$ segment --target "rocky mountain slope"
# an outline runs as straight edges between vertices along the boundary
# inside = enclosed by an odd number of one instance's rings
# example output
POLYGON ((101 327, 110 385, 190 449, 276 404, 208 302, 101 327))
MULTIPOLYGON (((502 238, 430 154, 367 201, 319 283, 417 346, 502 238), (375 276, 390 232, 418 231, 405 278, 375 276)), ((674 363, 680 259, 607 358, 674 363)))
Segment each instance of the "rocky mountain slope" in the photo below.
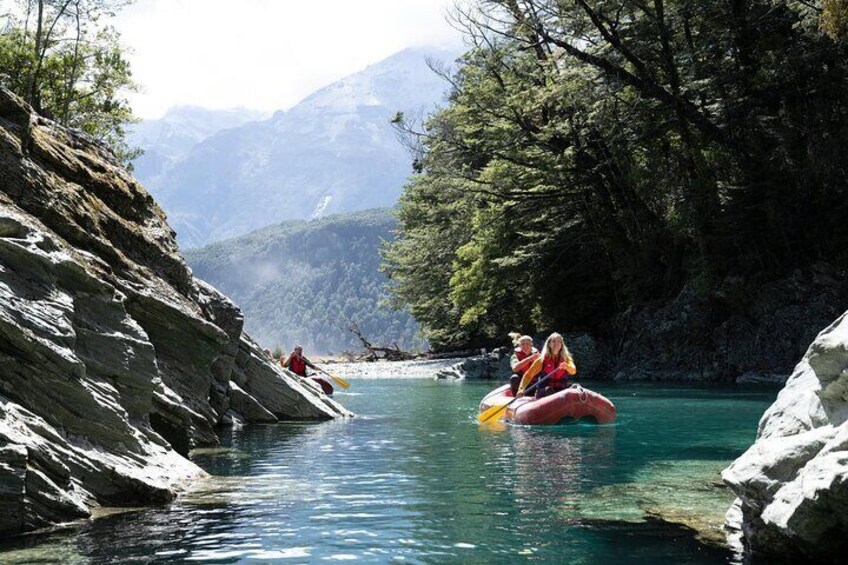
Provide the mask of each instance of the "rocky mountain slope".
POLYGON ((177 163, 187 155, 194 146, 220 131, 240 126, 247 122, 264 118, 263 113, 245 108, 237 108, 225 110, 215 110, 192 106, 178 106, 172 108, 161 118, 142 121, 128 128, 128 141, 131 146, 143 148, 145 153, 133 161, 134 175, 145 187, 157 186, 163 176, 177 163))
POLYGON ((427 66, 428 58, 452 63, 458 52, 417 48, 405 50, 316 92, 286 112, 276 112, 270 119, 223 131, 195 145, 187 156, 146 185, 165 209, 183 247, 197 247, 290 219, 306 219, 330 214, 394 205, 411 170, 411 157, 397 139, 389 120, 399 111, 411 114, 431 109, 443 99, 448 85, 427 66))
POLYGON ((298 342, 309 352, 321 354, 359 351, 363 345, 350 330, 350 321, 355 321, 365 336, 374 344, 390 345, 396 343, 404 350, 422 350, 426 344, 418 335, 418 325, 408 312, 393 310, 381 303, 388 298, 388 280, 379 270, 380 262, 379 249, 383 240, 391 238, 396 222, 392 211, 387 208, 332 216, 314 221, 290 221, 264 228, 243 236, 186 252, 186 259, 196 275, 212 283, 243 306, 246 317, 246 328, 261 344, 289 349, 298 342))
POLYGON ((760 422, 755 444, 723 472, 723 479, 739 497, 728 515, 729 527, 741 530, 745 547, 751 553, 782 560, 843 563, 848 549, 848 311, 815 339, 774 403, 766 412, 760 422))
POLYGON ((91 506, 147 504, 171 499, 182 482, 203 472, 183 457, 192 447, 217 444, 216 426, 287 419, 328 419, 348 414, 339 405, 278 368, 242 330, 243 316, 237 306, 210 286, 194 278, 179 253, 173 231, 153 198, 95 142, 40 117, 10 92, 0 89, 0 494, 0 536, 89 515, 91 506))

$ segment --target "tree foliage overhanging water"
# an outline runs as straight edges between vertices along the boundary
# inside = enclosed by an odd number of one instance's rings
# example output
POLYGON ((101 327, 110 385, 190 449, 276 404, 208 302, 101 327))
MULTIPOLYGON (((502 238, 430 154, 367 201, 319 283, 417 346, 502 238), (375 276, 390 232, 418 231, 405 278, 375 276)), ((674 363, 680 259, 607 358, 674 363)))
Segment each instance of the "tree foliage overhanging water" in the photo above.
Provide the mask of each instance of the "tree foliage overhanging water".
POLYGON ((684 0, 629 1, 479 0, 454 16, 472 45, 453 76, 449 103, 419 126, 399 120, 399 126, 421 150, 417 170, 401 198, 398 239, 383 251, 398 302, 409 305, 434 345, 484 340, 515 328, 598 327, 629 307, 672 297, 687 283, 707 295, 721 281, 734 276, 762 282, 820 260, 844 266, 848 233, 844 141, 848 132, 848 61, 844 42, 845 16, 837 5, 783 0, 731 2, 684 0))

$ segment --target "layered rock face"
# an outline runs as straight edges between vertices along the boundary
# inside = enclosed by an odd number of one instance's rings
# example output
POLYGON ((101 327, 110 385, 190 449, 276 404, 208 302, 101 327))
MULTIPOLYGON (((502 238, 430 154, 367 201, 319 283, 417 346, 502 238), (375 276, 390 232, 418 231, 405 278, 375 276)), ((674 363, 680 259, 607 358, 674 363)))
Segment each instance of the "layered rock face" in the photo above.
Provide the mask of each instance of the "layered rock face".
POLYGON ((661 306, 630 312, 619 317, 611 333, 616 336, 615 343, 607 343, 605 358, 614 360, 609 372, 619 381, 706 381, 784 384, 791 369, 819 331, 839 315, 848 303, 848 287, 844 274, 826 263, 815 265, 803 272, 799 270, 780 280, 757 285, 740 278, 726 278, 707 297, 698 292, 691 284, 685 287, 674 300, 661 306))
POLYGON ((89 515, 91 506, 141 504, 170 500, 182 482, 203 472, 183 457, 192 447, 217 444, 216 426, 287 419, 327 419, 349 414, 340 406, 281 369, 242 331, 243 317, 237 306, 210 286, 193 278, 179 253, 173 232, 152 197, 112 160, 111 154, 93 141, 38 116, 12 94, 0 88, 0 510, 0 535, 19 533, 52 523, 89 515))
POLYGON ((760 421, 757 440, 751 448, 723 472, 723 478, 739 498, 728 514, 729 527, 741 527, 745 547, 753 553, 768 554, 843 563, 848 551, 848 311, 815 339, 776 400, 760 421))
MULTIPOLYGON (((740 384, 762 383, 784 385, 793 367, 819 331, 839 315, 848 304, 848 279, 843 272, 826 263, 818 263, 804 270, 798 270, 781 279, 760 284, 729 276, 710 292, 698 293, 692 284, 688 285, 670 302, 631 309, 619 316, 607 327, 593 336, 574 332, 564 335, 566 343, 573 354, 578 367, 578 378, 614 379, 619 382, 650 381, 733 382, 740 384)), ((501 357, 494 354, 475 358, 439 375, 443 378, 504 378, 510 374, 508 364, 499 364, 501 357)), ((537 347, 541 347, 546 334, 534 336, 537 347)))

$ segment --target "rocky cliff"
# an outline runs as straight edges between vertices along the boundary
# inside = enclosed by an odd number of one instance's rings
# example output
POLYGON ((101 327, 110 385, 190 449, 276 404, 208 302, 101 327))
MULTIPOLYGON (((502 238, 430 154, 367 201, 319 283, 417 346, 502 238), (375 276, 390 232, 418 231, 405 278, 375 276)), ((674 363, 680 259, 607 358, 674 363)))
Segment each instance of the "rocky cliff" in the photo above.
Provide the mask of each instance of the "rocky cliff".
POLYGON ((793 366, 805 351, 818 332, 840 314, 848 304, 848 280, 842 270, 821 262, 803 271, 799 269, 783 279, 765 282, 728 276, 709 292, 699 292, 689 284, 671 301, 660 305, 629 311, 618 318, 608 333, 616 339, 602 343, 603 358, 614 360, 608 372, 618 381, 698 381, 752 383, 759 382, 784 384, 793 366))
POLYGON ((210 286, 193 278, 180 253, 164 214, 145 189, 115 163, 110 153, 92 140, 38 116, 10 92, 0 89, 0 510, 0 536, 18 533, 53 523, 89 515, 92 506, 143 504, 171 500, 182 482, 203 472, 184 457, 192 447, 217 444, 216 427, 282 419, 328 419, 347 414, 341 406, 280 370, 242 330, 243 317, 237 306, 210 286))
MULTIPOLYGON (((571 332, 563 336, 578 365, 578 377, 586 379, 613 379, 619 382, 647 381, 730 382, 741 384, 761 383, 784 385, 795 364, 821 329, 827 325, 848 306, 848 278, 844 270, 825 263, 818 263, 777 280, 766 281, 727 277, 711 290, 696 290, 693 285, 686 285, 673 300, 651 304, 629 310, 593 334, 571 332)), ((511 372, 497 351, 490 355, 470 359, 439 375, 444 378, 506 378, 511 372)), ((534 335, 536 347, 540 347, 548 333, 534 335)))
POLYGON ((848 548, 848 311, 815 338, 774 403, 760 421, 756 443, 723 473, 723 479, 739 497, 728 515, 728 526, 740 529, 745 547, 750 553, 806 560, 843 562, 848 548))

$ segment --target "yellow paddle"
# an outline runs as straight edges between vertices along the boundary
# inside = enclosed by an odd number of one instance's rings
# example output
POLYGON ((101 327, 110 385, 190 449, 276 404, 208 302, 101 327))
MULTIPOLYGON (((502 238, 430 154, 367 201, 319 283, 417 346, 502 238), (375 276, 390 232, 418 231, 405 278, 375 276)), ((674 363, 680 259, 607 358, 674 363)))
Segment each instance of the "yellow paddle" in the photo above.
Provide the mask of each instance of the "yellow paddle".
MULTIPOLYGON (((519 398, 517 397, 507 403, 502 405, 495 405, 487 409, 478 416, 478 423, 484 423, 490 420, 499 414, 519 398)), ((535 389, 544 382, 548 381, 552 373, 542 378, 524 391, 527 394, 535 389)))
POLYGON ((350 386, 349 382, 341 378, 328 373, 320 368, 316 367, 317 370, 329 377, 336 383, 344 389, 348 389, 350 386))
POLYGON ((541 370, 543 366, 543 358, 540 354, 531 365, 525 370, 518 388, 519 392, 523 391, 530 382, 541 370))

